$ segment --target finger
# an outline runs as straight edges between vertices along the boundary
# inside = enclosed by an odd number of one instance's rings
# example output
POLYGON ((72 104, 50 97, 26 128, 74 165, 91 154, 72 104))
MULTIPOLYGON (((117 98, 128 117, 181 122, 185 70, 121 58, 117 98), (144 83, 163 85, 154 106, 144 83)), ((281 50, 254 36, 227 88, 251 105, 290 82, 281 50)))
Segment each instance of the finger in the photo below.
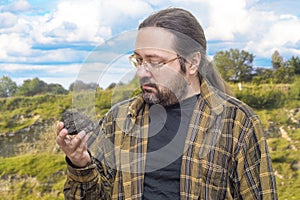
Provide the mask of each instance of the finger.
POLYGON ((81 141, 86 142, 89 136, 88 135, 86 131, 83 130, 81 131, 76 135, 80 138, 81 141))
POLYGON ((62 129, 58 134, 56 140, 57 144, 61 146, 66 144, 67 134, 68 136, 68 131, 66 129, 62 129))
POLYGON ((90 135, 86 133, 82 140, 84 144, 85 143, 86 144, 90 136, 90 135))
POLYGON ((58 135, 60 131, 64 128, 64 123, 62 122, 58 122, 57 127, 57 135, 58 135))
POLYGON ((89 138, 89 136, 90 135, 86 134, 85 135, 82 139, 82 141, 78 148, 79 148, 83 151, 87 150, 87 142, 89 138))
POLYGON ((85 131, 80 131, 72 140, 72 146, 74 149, 80 146, 80 144, 84 142, 84 139, 86 136, 87 135, 85 131))

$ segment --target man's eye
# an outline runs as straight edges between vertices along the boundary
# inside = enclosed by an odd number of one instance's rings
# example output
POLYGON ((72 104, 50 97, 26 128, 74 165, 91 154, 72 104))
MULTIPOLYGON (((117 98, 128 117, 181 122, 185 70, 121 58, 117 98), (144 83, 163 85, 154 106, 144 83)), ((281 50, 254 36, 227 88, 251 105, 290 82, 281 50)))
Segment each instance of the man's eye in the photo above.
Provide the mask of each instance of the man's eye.
POLYGON ((160 62, 157 61, 153 61, 148 63, 152 66, 150 67, 156 68, 160 66, 160 62))
POLYGON ((160 63, 160 61, 154 60, 149 60, 149 63, 156 65, 160 63))
POLYGON ((136 58, 136 60, 138 64, 142 64, 143 60, 144 59, 138 58, 136 58))

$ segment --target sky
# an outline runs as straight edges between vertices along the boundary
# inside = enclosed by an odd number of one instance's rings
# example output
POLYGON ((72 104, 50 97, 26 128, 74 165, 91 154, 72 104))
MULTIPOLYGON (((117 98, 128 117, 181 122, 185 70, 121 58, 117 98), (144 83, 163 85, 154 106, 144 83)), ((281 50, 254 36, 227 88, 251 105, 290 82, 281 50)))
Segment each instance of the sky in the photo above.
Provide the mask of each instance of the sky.
POLYGON ((294 56, 300 56, 300 1, 293 0, 159 0, 0 0, 0 78, 7 75, 20 86, 24 80, 32 79, 36 77, 48 83, 57 83, 68 89, 70 84, 82 77, 91 82, 96 82, 105 89, 110 83, 121 81, 131 76, 134 72, 127 62, 127 55, 134 47, 129 43, 134 41, 134 37, 139 23, 153 12, 170 7, 178 7, 186 9, 196 16, 203 28, 207 39, 207 53, 211 58, 218 51, 223 51, 235 48, 246 50, 255 56, 254 67, 270 67, 272 55, 276 49, 287 60, 294 56), (105 62, 100 63, 98 57, 104 58, 105 62), (92 61, 97 57, 97 62, 92 61))

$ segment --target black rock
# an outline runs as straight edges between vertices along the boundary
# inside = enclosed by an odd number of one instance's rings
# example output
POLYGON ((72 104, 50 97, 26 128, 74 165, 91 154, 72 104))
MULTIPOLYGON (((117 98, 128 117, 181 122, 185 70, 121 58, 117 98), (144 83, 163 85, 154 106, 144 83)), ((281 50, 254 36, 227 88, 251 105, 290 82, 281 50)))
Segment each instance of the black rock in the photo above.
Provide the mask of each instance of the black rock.
POLYGON ((65 128, 68 130, 68 134, 73 135, 77 134, 81 131, 83 130, 87 133, 93 131, 95 128, 95 124, 89 117, 84 114, 77 111, 66 110, 62 115, 62 119, 61 119, 64 124, 65 128))

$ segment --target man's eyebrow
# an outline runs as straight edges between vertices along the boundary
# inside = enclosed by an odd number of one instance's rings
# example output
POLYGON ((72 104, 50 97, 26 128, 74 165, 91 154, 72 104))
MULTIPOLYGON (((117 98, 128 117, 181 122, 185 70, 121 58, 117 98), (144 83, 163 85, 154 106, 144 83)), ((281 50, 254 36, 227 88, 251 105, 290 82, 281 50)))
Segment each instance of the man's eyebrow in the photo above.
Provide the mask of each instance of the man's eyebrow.
MULTIPOLYGON (((160 58, 164 59, 165 58, 157 54, 153 53, 149 54, 146 54, 145 57, 148 58, 160 58)), ((141 55, 134 51, 134 54, 140 57, 141 57, 141 55)))
POLYGON ((137 56, 141 56, 135 51, 132 53, 137 56))

